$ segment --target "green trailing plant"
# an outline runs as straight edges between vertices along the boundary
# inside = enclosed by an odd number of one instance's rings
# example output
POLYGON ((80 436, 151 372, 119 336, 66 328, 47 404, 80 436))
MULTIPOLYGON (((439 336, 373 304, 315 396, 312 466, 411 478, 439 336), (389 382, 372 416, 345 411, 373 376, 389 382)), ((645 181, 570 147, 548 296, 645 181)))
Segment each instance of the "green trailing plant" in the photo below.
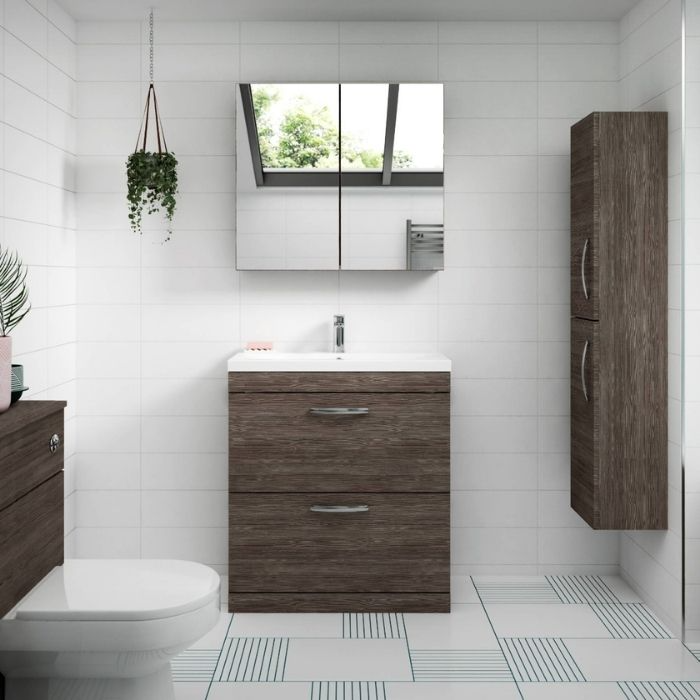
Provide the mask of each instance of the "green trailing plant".
POLYGON ((134 232, 142 233, 141 225, 143 213, 152 214, 162 210, 167 221, 167 235, 164 242, 170 240, 172 233, 172 223, 176 207, 176 196, 178 191, 177 160, 174 154, 168 151, 158 107, 154 86, 152 81, 149 86, 144 113, 136 144, 136 150, 128 157, 126 165, 127 173, 127 195, 130 225, 134 232), (147 151, 149 121, 154 123, 158 151, 147 151), (151 117, 151 106, 154 112, 151 117))
POLYGON ((168 222, 168 234, 166 240, 169 240, 172 233, 172 223, 176 207, 176 199, 178 184, 177 168, 178 162, 174 154, 169 152, 151 152, 143 150, 137 150, 128 157, 127 164, 127 198, 129 205, 129 218, 132 230, 140 234, 143 211, 151 215, 162 209, 168 222))
POLYGON ((31 309, 26 281, 27 269, 16 252, 0 249, 0 336, 7 336, 22 320, 31 309))

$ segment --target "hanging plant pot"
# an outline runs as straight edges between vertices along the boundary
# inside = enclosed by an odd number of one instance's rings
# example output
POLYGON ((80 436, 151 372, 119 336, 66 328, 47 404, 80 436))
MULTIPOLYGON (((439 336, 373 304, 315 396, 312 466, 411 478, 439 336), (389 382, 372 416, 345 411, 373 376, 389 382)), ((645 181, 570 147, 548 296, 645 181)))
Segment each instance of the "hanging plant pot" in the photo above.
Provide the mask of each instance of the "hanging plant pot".
POLYGON ((143 213, 152 214, 162 210, 167 221, 167 236, 164 241, 169 241, 172 234, 172 223, 176 207, 176 199, 178 183, 177 172, 177 160, 174 154, 168 151, 158 108, 154 85, 151 81, 148 91, 144 113, 135 151, 127 159, 127 198, 129 205, 129 219, 132 230, 140 234, 143 213), (147 143, 149 123, 152 119, 156 133, 157 151, 147 151, 147 143))

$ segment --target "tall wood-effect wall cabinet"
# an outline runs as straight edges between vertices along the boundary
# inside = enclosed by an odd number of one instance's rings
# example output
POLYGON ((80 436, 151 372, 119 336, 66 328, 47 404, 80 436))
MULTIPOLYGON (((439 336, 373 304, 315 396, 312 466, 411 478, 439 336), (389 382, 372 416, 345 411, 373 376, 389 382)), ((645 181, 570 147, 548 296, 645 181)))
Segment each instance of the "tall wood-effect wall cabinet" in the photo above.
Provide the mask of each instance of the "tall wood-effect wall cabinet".
POLYGON ((658 112, 595 112, 571 127, 571 507, 594 529, 667 529, 667 188, 667 114, 658 112))

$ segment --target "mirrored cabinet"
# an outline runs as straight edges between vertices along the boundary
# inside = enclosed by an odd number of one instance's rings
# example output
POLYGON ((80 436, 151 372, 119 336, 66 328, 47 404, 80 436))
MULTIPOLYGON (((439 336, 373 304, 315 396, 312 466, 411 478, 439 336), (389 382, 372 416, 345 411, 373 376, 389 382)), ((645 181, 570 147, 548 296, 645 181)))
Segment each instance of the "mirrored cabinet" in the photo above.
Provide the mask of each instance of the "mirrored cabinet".
POLYGON ((438 270, 444 267, 443 190, 443 85, 426 83, 274 84, 240 84, 237 99, 237 269, 242 270, 438 270))

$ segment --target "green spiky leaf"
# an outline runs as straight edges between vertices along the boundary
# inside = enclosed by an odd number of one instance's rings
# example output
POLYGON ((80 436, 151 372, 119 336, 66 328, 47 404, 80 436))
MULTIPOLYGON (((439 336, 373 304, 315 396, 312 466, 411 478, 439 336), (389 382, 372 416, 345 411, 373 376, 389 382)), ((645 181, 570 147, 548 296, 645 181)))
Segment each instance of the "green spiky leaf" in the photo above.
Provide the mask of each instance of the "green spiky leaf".
POLYGON ((26 281, 27 269, 16 252, 0 249, 0 336, 7 336, 18 325, 31 309, 26 281))

